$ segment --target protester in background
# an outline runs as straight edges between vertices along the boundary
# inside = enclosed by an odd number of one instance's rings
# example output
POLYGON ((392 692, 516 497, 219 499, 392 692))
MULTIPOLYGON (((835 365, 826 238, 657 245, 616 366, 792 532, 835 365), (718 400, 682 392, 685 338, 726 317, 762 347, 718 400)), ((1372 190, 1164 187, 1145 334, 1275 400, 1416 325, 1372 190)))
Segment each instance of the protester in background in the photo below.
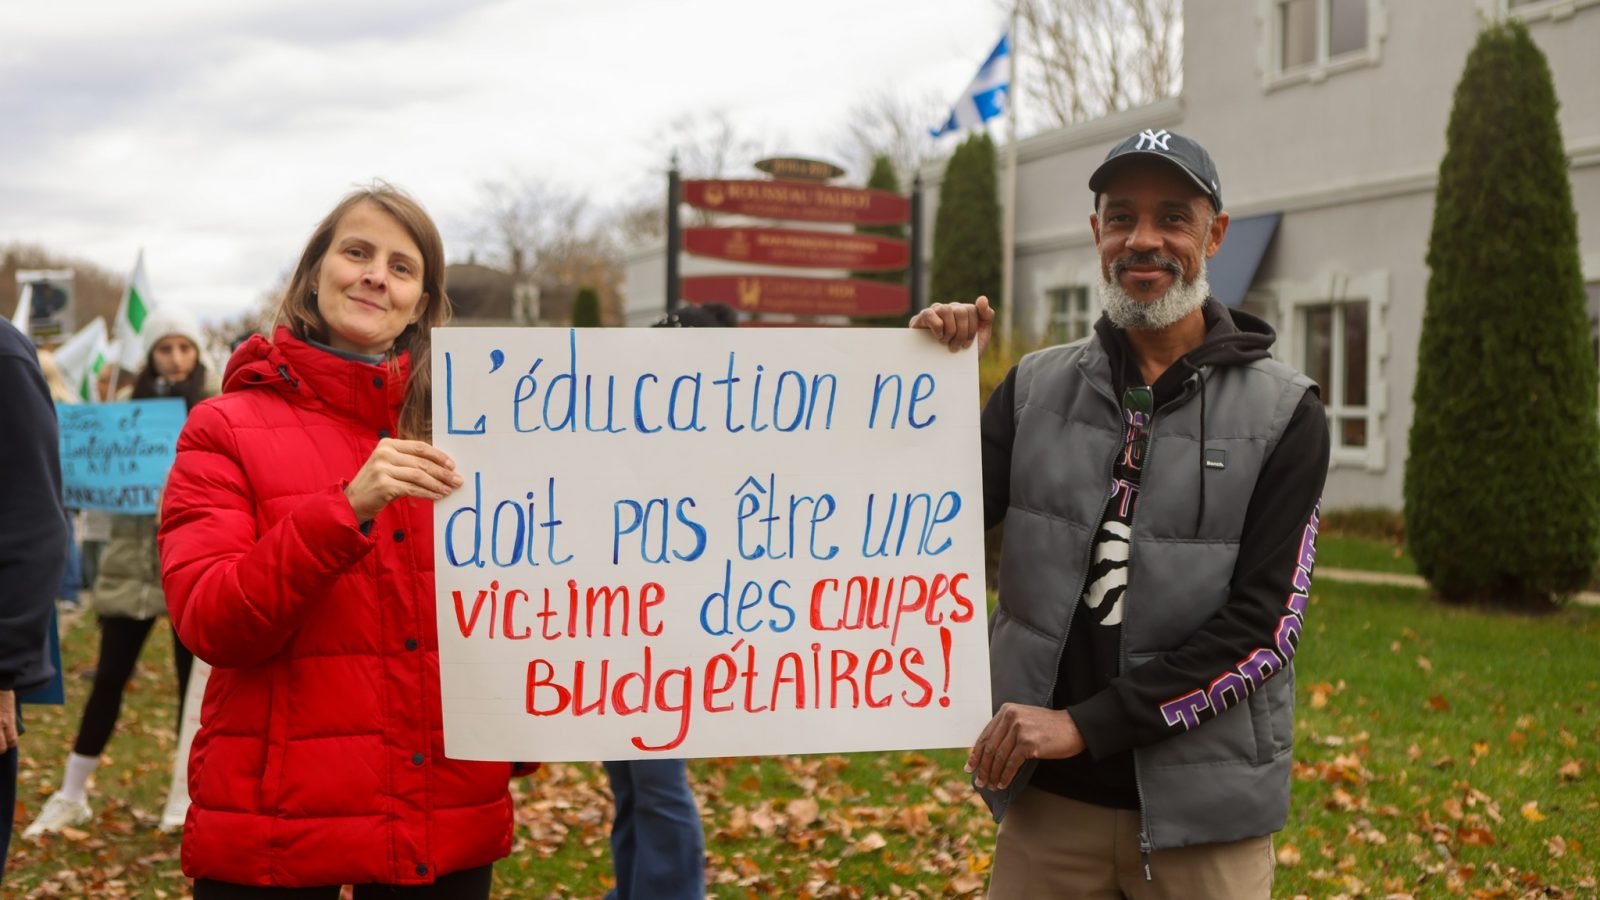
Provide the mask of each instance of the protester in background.
MULTIPOLYGON (((88 822, 93 815, 87 801, 87 786, 119 719, 123 695, 148 636, 166 609, 156 545, 156 517, 149 515, 112 515, 109 541, 100 557, 90 603, 98 617, 100 645, 93 683, 59 789, 52 795, 23 835, 31 838, 88 822)), ((149 315, 143 331, 147 346, 146 363, 123 399, 182 398, 188 411, 213 392, 201 349, 203 342, 195 319, 177 310, 158 308, 149 315)), ((174 650, 179 719, 193 657, 175 637, 174 650)))
POLYGON ((63 508, 57 425, 48 389, 35 358, 33 347, 10 322, 0 318, 0 435, 0 468, 6 488, 0 492, 0 884, 3 880, 12 827, 18 764, 18 740, 23 729, 16 695, 47 685, 55 673, 47 652, 52 606, 65 564, 69 540, 63 508))
MULTIPOLYGON (((58 596, 60 602, 75 609, 80 606, 79 594, 83 584, 83 565, 76 532, 77 510, 71 509, 67 510, 68 539, 68 558, 58 596)), ((79 399, 68 386, 52 352, 41 348, 38 353, 39 367, 49 388, 52 401, 57 404, 75 404, 79 399)))
MULTIPOLYGON (((605 896, 610 900, 704 898, 704 836, 699 811, 688 781, 686 760, 657 758, 603 762, 614 798, 614 818, 611 834, 615 887, 605 896)), ((727 305, 714 303, 701 306, 685 305, 662 317, 653 327, 736 327, 738 315, 727 305)))
POLYGON ((452 460, 431 445, 430 332, 448 317, 443 248, 436 226, 413 198, 380 184, 346 196, 315 228, 278 309, 274 336, 253 336, 233 354, 222 396, 198 409, 184 429, 164 500, 160 539, 169 607, 181 639, 213 667, 190 760, 190 801, 182 846, 183 872, 195 880, 195 898, 339 897, 342 884, 355 884, 355 897, 485 898, 490 890, 493 861, 508 854, 512 841, 511 764, 451 760, 444 755, 434 600, 432 504, 461 485, 452 460))

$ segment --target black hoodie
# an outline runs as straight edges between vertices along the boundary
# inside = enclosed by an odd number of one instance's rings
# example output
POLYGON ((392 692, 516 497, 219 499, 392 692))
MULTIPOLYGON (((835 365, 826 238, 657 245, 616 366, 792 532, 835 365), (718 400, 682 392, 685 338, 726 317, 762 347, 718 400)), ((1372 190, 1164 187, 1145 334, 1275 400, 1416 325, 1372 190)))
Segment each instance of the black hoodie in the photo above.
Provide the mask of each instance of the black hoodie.
MULTIPOLYGON (((1085 598, 1062 597, 1062 603, 1078 602, 1061 661, 1053 707, 1068 709, 1086 742, 1087 751, 1071 759, 1041 761, 1030 783, 1050 792, 1097 805, 1129 809, 1139 808, 1131 748, 1158 742, 1179 733, 1156 712, 1164 700, 1204 686, 1235 667, 1277 624, 1298 562, 1301 535, 1320 498, 1327 468, 1329 444, 1325 414, 1315 392, 1307 392, 1292 416, 1276 449, 1265 463, 1257 483, 1271 488, 1254 492, 1245 519, 1228 615, 1220 615, 1192 639, 1207 648, 1200 658, 1189 654, 1182 668, 1157 659, 1125 674, 1120 668, 1120 615, 1111 615, 1120 601, 1121 583, 1116 583, 1091 606, 1087 597, 1108 569, 1127 567, 1097 559, 1109 523, 1129 521, 1136 502, 1144 435, 1129 424, 1129 450, 1106 476, 1114 498, 1123 491, 1127 504, 1110 503, 1096 540, 1097 560, 1086 581, 1085 598)), ((1203 309, 1207 332, 1203 342, 1167 369, 1150 388, 1151 405, 1159 417, 1162 407, 1192 390, 1204 425, 1205 377, 1210 368, 1240 365, 1266 357, 1276 335, 1264 321, 1209 299, 1203 309)), ((986 405, 982 418, 986 526, 1001 522, 1008 507, 1015 385, 1013 368, 986 405)), ((1123 331, 1101 316, 1095 334, 1110 358, 1116 398, 1144 382, 1123 331)), ((1197 521, 1206 499, 1196 496, 1197 521)))
POLYGON ((0 690, 28 691, 47 684, 55 673, 46 653, 51 610, 60 587, 69 541, 63 508, 57 424, 54 407, 32 346, 10 323, 0 318, 0 436, 0 482, 6 486, 0 492, 0 690))

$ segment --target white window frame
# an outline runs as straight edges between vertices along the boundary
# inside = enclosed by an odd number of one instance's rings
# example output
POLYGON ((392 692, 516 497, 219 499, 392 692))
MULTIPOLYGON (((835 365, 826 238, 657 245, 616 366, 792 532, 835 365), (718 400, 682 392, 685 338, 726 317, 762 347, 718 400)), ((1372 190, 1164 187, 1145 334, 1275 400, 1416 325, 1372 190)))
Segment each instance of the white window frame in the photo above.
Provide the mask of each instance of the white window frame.
MULTIPOLYGON (((1065 282, 1051 285, 1043 290, 1043 321, 1039 336, 1046 342, 1052 341, 1052 328, 1058 322, 1052 296, 1056 291, 1082 291, 1086 302, 1083 315, 1084 336, 1092 336, 1094 324, 1100 313, 1097 295, 1093 285, 1082 282, 1065 282)), ((1073 315, 1069 310, 1068 319, 1073 315)))
MULTIPOLYGON (((1340 417, 1350 417, 1350 410, 1332 404, 1326 395, 1323 400, 1329 414, 1331 446, 1330 468, 1354 468, 1381 473, 1387 465, 1387 436, 1385 432, 1389 390, 1385 374, 1390 342, 1388 323, 1389 286, 1390 276, 1388 270, 1375 270, 1357 275, 1331 273, 1303 281, 1279 280, 1270 285, 1278 296, 1280 324, 1277 351, 1292 365, 1304 372, 1304 322, 1306 310, 1311 307, 1364 301, 1368 304, 1367 403, 1364 409, 1367 422, 1367 443, 1365 447, 1341 447, 1338 425, 1340 417)), ((1336 325, 1331 370, 1338 372, 1343 358, 1342 325, 1336 325)), ((1342 317, 1335 317, 1335 323, 1342 323, 1342 317)))
POLYGON ((1485 15, 1493 19, 1512 18, 1527 22, 1549 19, 1553 21, 1560 21, 1571 17, 1580 9, 1600 5, 1600 0, 1537 0, 1520 6, 1512 7, 1510 0, 1478 0, 1479 9, 1485 15))
POLYGON ((1388 31, 1387 0, 1367 0, 1367 41, 1364 49, 1329 58, 1326 49, 1329 24, 1328 0, 1317 0, 1318 61, 1285 71, 1282 56, 1282 22, 1279 14, 1280 0, 1258 0, 1258 19, 1261 25, 1262 42, 1259 49, 1259 60, 1264 90, 1269 91, 1306 83, 1319 84, 1334 74, 1380 64, 1382 57, 1382 45, 1388 31))
POLYGON ((1100 294, 1096 286, 1102 281, 1098 257, 1087 259, 1074 255, 1059 261, 1040 272, 1034 284, 1038 285, 1031 294, 1033 301, 1031 309, 1018 308, 1018 312, 1027 318, 1018 325, 1032 324, 1029 339, 1042 342, 1047 336, 1051 317, 1050 292, 1056 289, 1084 286, 1088 288, 1089 302, 1090 332, 1103 311, 1100 294))

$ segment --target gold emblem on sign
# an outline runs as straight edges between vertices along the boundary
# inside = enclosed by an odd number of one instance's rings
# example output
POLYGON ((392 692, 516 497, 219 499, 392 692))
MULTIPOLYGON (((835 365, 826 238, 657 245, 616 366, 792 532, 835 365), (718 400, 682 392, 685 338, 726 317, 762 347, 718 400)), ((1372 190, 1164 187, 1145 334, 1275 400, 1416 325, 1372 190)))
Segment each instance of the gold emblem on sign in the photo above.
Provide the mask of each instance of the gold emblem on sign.
POLYGON ((724 249, 727 256, 735 258, 747 258, 751 252, 748 238, 743 230, 735 230, 727 241, 724 249))
POLYGON ((744 278, 740 277, 737 283, 738 302, 740 306, 753 308, 758 306, 761 298, 762 290, 759 278, 744 278))
POLYGON ((727 196, 722 185, 715 183, 711 183, 706 186, 705 193, 705 199, 708 206, 716 207, 722 205, 727 196))

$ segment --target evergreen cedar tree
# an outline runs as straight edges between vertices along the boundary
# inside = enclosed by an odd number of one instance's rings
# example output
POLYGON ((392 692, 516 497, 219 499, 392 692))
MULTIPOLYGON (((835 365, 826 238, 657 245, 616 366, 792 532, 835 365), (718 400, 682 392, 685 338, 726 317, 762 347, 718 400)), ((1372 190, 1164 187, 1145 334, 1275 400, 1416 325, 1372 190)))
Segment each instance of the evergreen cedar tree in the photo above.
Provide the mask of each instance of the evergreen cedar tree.
POLYGON ((597 327, 602 325, 600 314, 598 294, 592 287, 581 287, 577 293, 572 308, 572 325, 576 327, 597 327))
MULTIPOLYGON (((865 186, 869 189, 875 189, 897 194, 901 192, 893 162, 886 154, 874 156, 873 167, 865 186)), ((900 240, 906 240, 906 226, 899 224, 886 225, 857 225, 854 232, 900 240)), ((907 270, 890 271, 852 272, 851 277, 856 279, 906 285, 907 270)), ((905 327, 909 320, 910 312, 901 315, 858 318, 853 321, 860 325, 886 327, 905 327)))
POLYGON ((1000 219, 996 185, 997 158, 994 144, 985 132, 969 136, 955 151, 945 170, 934 229, 929 302, 971 302, 980 295, 988 296, 992 306, 998 307, 1001 272, 1000 219))
POLYGON ((1427 263, 1431 269, 1420 345, 1404 492, 1407 539, 1420 571, 1445 601, 1485 603, 1531 610, 1551 609, 1559 597, 1585 587, 1600 551, 1600 426, 1597 422, 1596 363, 1590 341, 1567 160, 1556 116, 1557 102, 1547 61, 1520 22, 1485 29, 1470 54, 1455 96, 1440 173, 1427 263))

